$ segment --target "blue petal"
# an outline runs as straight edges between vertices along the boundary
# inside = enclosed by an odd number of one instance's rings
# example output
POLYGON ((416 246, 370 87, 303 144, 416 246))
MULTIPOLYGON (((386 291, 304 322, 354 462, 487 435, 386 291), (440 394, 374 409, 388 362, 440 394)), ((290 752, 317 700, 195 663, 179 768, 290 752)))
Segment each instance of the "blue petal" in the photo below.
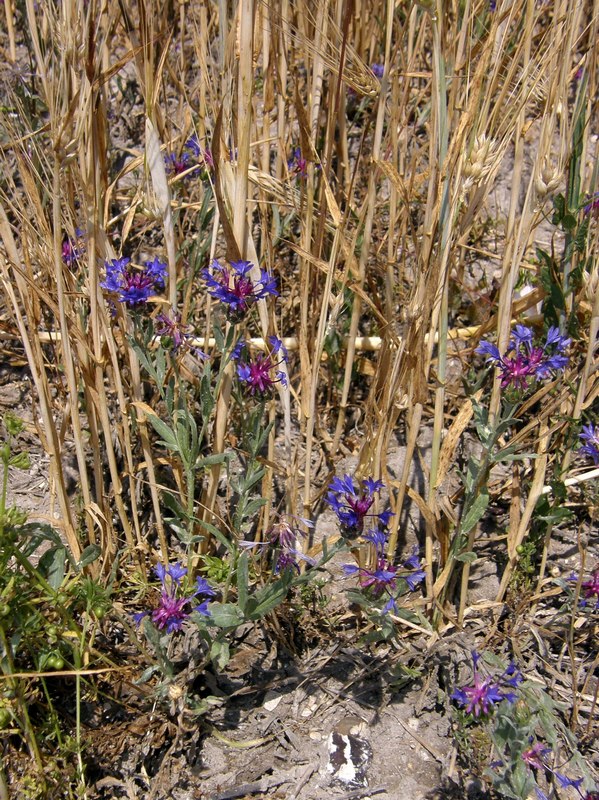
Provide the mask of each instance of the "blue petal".
POLYGON ((474 352, 478 354, 486 356, 488 361, 501 362, 501 357, 497 346, 489 342, 485 341, 481 341, 479 345, 474 352))

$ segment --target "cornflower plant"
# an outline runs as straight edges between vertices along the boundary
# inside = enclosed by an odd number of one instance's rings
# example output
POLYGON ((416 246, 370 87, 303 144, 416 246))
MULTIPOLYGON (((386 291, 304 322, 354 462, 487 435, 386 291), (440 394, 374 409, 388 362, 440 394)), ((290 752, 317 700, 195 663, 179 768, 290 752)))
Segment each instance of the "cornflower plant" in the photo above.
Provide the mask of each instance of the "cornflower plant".
MULTIPOLYGON (((425 577, 425 572, 421 567, 420 558, 416 552, 400 565, 395 565, 383 555, 384 549, 376 554, 375 566, 371 568, 362 567, 355 564, 347 564, 343 567, 346 577, 357 576, 362 595, 369 603, 371 610, 377 609, 383 614, 391 613, 399 615, 398 599, 408 591, 413 592, 421 584, 425 577)), ((365 534, 364 539, 370 542, 369 536, 365 534)))
POLYGON ((211 151, 209 148, 204 148, 200 145, 198 137, 194 133, 187 141, 184 148, 188 151, 189 157, 194 159, 198 165, 202 170, 202 177, 206 176, 208 172, 212 171, 214 167, 214 163, 211 151))
POLYGON ((75 232, 75 240, 68 237, 62 242, 62 258, 63 262, 66 266, 71 267, 85 254, 85 240, 83 232, 81 229, 77 228, 75 232))
POLYGON ((583 207, 584 214, 588 215, 592 215, 599 216, 599 192, 597 192, 588 200, 583 207))
MULTIPOLYGON (((573 779, 553 767, 550 762, 551 749, 539 741, 533 741, 531 738, 531 747, 522 753, 522 760, 530 770, 541 772, 552 777, 561 789, 573 788, 582 800, 595 800, 599 795, 594 791, 584 791, 582 787, 585 781, 583 777, 573 779)), ((537 784, 535 787, 535 792, 539 800, 549 800, 548 796, 537 784)))
POLYGON ((167 264, 155 258, 151 261, 146 262, 142 269, 134 269, 129 258, 120 258, 105 262, 106 277, 99 285, 119 302, 130 308, 136 308, 145 304, 155 294, 164 290, 167 273, 167 264))
MULTIPOLYGON (((475 730, 479 730, 492 746, 484 772, 499 796, 516 800, 528 800, 534 790, 538 800, 548 800, 543 787, 539 785, 535 771, 543 770, 545 778, 555 779, 560 788, 574 788, 580 797, 588 800, 592 797, 581 792, 583 783, 591 784, 584 760, 576 748, 576 739, 560 716, 567 707, 557 704, 539 684, 526 681, 512 662, 507 666, 490 653, 472 653, 474 664, 474 674, 472 683, 454 690, 450 698, 455 701, 458 724, 455 729, 459 749, 468 760, 478 757, 471 744, 475 730), (584 778, 571 779, 562 772, 549 766, 548 756, 552 749, 539 741, 540 736, 554 748, 560 743, 568 751, 568 761, 584 778), (481 666, 483 658, 486 663, 498 670, 499 674, 483 676, 481 666)), ((468 772, 476 764, 468 763, 468 772)))
POLYGON ((339 521, 342 535, 348 539, 353 539, 362 534, 367 520, 386 528, 392 515, 390 508, 378 514, 370 513, 371 508, 384 485, 382 481, 369 478, 364 479, 356 483, 353 477, 347 474, 342 477, 335 477, 328 487, 326 501, 336 514, 339 521))
POLYGON ((502 388, 510 387, 524 391, 534 382, 548 378, 566 367, 569 359, 564 353, 572 340, 560 334, 559 327, 549 327, 544 345, 533 345, 534 335, 532 329, 518 323, 513 330, 507 351, 502 357, 496 345, 486 341, 481 342, 475 352, 485 356, 488 362, 498 368, 502 388))
POLYGON ((153 610, 144 610, 134 615, 135 622, 139 625, 144 617, 150 615, 153 623, 158 629, 167 633, 172 633, 180 630, 193 611, 205 616, 209 616, 209 602, 217 593, 203 577, 196 577, 195 590, 189 595, 189 589, 182 585, 182 580, 187 574, 189 570, 178 563, 166 566, 160 563, 155 568, 155 573, 161 584, 160 598, 158 606, 153 610), (196 597, 200 597, 201 601, 195 605, 191 605, 196 597))
MULTIPOLYGON (((599 565, 594 568, 588 579, 581 581, 580 586, 580 606, 599 610, 599 565)), ((573 583, 578 583, 579 579, 579 575, 574 572, 569 576, 569 581, 573 583)))
MULTIPOLYGON (((306 538, 306 533, 298 527, 293 518, 284 516, 267 531, 266 541, 255 542, 242 540, 238 543, 242 549, 257 552, 263 555, 271 555, 273 574, 278 574, 286 570, 290 570, 301 573, 301 562, 315 567, 316 561, 299 549, 299 543, 306 538)), ((313 528, 313 522, 302 518, 298 520, 306 527, 313 528)))
POLYGON ((287 386, 287 377, 285 372, 276 368, 288 361, 288 354, 281 340, 274 336, 270 336, 268 340, 271 346, 271 353, 260 353, 252 357, 245 342, 241 341, 235 347, 231 357, 237 364, 237 374, 241 383, 251 396, 267 397, 271 394, 275 384, 280 382, 283 386, 287 386))
POLYGON ((578 452, 588 458, 592 459, 595 465, 599 465, 599 429, 596 428, 594 424, 590 423, 583 427, 579 437, 583 443, 579 448, 578 452))
POLYGON ((202 275, 206 283, 209 294, 221 303, 230 322, 239 323, 245 318, 249 310, 257 301, 265 298, 270 295, 278 296, 276 279, 269 275, 265 269, 261 270, 260 279, 254 282, 249 273, 253 268, 253 264, 248 261, 241 261, 231 262, 229 266, 219 263, 216 259, 211 262, 211 268, 202 270, 202 275))
POLYGON ((421 566, 417 549, 402 563, 396 564, 387 554, 387 527, 392 514, 391 510, 387 509, 380 513, 371 513, 371 508, 384 486, 382 481, 368 478, 357 481, 351 475, 347 474, 342 477, 335 477, 329 485, 326 502, 337 515, 343 543, 369 545, 371 554, 370 564, 347 564, 343 566, 345 577, 357 577, 359 589, 346 589, 348 600, 360 606, 368 613, 376 628, 370 638, 390 639, 396 632, 392 614, 422 625, 429 626, 424 617, 400 606, 400 597, 416 590, 424 579, 425 573, 421 566), (367 524, 372 526, 365 530, 367 524))
POLYGON ((197 347, 194 343, 194 333, 191 325, 181 322, 180 315, 170 316, 161 312, 154 318, 154 329, 156 336, 160 338, 160 343, 165 350, 169 350, 174 357, 182 352, 189 352, 200 359, 209 359, 208 355, 197 347))
POLYGON ((289 173, 290 177, 303 178, 307 177, 307 160, 302 156, 301 147, 295 147, 292 152, 292 154, 287 163, 289 173))
MULTIPOLYGON (((487 362, 497 368, 502 392, 502 401, 497 412, 491 415, 486 407, 472 396, 471 400, 475 427, 482 446, 479 451, 469 456, 463 481, 464 497, 462 512, 449 550, 449 574, 441 591, 441 602, 445 601, 455 589, 452 573, 457 561, 462 563, 458 619, 462 621, 467 601, 470 563, 478 558, 474 548, 477 526, 487 510, 490 498, 489 477, 492 465, 529 458, 530 454, 519 451, 517 445, 504 441, 520 421, 516 411, 528 393, 538 382, 557 377, 563 372, 569 361, 566 351, 570 344, 570 339, 562 334, 556 325, 549 328, 542 343, 535 341, 534 330, 519 323, 512 330, 506 352, 502 355, 497 346, 489 341, 482 341, 475 352, 486 357, 487 362)), ((481 386, 485 375, 477 377, 475 388, 481 386)), ((508 564, 508 570, 513 570, 514 562, 508 564)))
POLYGON ((473 684, 460 688, 456 688, 450 696, 464 709, 467 714, 471 714, 474 718, 487 717, 493 713, 495 705, 504 701, 511 703, 515 702, 517 696, 513 690, 522 682, 522 676, 513 663, 509 664, 502 674, 497 677, 488 676, 483 678, 479 667, 481 656, 474 650, 472 654, 473 666, 473 684))

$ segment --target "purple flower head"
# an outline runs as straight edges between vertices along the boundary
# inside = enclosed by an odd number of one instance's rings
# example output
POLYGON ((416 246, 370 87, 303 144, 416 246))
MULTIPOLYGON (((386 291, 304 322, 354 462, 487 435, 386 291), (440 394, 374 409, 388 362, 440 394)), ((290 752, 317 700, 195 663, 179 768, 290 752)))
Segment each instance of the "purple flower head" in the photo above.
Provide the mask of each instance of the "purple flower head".
POLYGON ((207 177, 207 174, 212 171, 214 167, 214 163, 211 151, 207 148, 202 148, 199 142, 197 135, 193 134, 187 141, 184 148, 189 151, 188 156, 189 160, 194 159, 199 167, 202 169, 202 177, 207 177))
POLYGON ((298 178, 305 178, 307 175, 307 162, 305 158, 303 158, 300 147, 293 148, 292 154, 287 163, 290 176, 298 178))
MULTIPOLYGON (((590 577, 581 583, 581 593, 582 597, 580 603, 582 607, 592 605, 594 608, 599 610, 599 566, 597 566, 591 573, 590 577)), ((576 581, 578 580, 578 576, 574 575, 572 579, 576 581)))
POLYGON ((162 312, 155 317, 154 324, 155 333, 160 337, 162 346, 166 349, 170 349, 173 355, 175 355, 182 351, 190 352, 200 359, 209 359, 208 355, 193 345, 193 341, 194 337, 191 331, 191 326, 181 322, 179 314, 171 318, 162 312))
POLYGON ((301 522, 309 527, 313 527, 313 523, 305 519, 288 515, 283 515, 278 522, 274 524, 267 534, 267 540, 260 542, 240 541, 239 546, 244 549, 253 549, 263 552, 271 552, 273 556, 273 573, 278 574, 286 570, 300 571, 300 561, 313 565, 317 563, 312 558, 297 549, 298 542, 307 535, 297 527, 296 521, 301 522))
POLYGON ((493 710, 494 705, 505 700, 511 703, 515 701, 516 697, 515 692, 505 691, 505 686, 516 687, 522 680, 520 673, 511 664, 503 674, 497 678, 490 677, 483 678, 479 669, 480 656, 477 652, 472 653, 474 668, 473 684, 459 689, 455 689, 451 696, 465 709, 466 713, 472 714, 476 719, 480 716, 488 716, 493 710))
POLYGON ((371 63, 371 69, 373 73, 379 80, 383 78, 384 72, 384 63, 371 63))
POLYGON ((391 564, 384 558, 379 558, 375 569, 369 569, 352 565, 344 565, 343 569, 347 577, 348 576, 358 575, 360 586, 364 589, 370 589, 374 597, 380 596, 383 592, 394 593, 396 589, 397 575, 397 568, 391 564))
POLYGON ((583 427, 579 437, 584 443, 579 449, 579 452, 587 457, 592 459, 595 465, 599 465, 599 429, 596 429, 594 424, 588 424, 583 427))
POLYGON ((271 353, 259 353, 254 357, 250 357, 246 344, 238 341, 231 358, 238 362, 237 373, 240 380, 247 388, 252 396, 266 397, 270 395, 276 383, 280 383, 287 387, 287 376, 285 372, 277 369, 285 360, 284 354, 279 360, 275 359, 282 347, 282 343, 275 337, 271 337, 276 343, 271 353))
POLYGON ((528 385, 528 379, 534 372, 531 366, 529 359, 520 352, 515 357, 504 357, 500 368, 501 372, 501 387, 505 388, 511 385, 515 388, 525 390, 528 385))
POLYGON ((502 356, 496 345, 486 341, 480 343, 475 352, 486 357, 487 363, 491 363, 498 369, 502 388, 513 387, 523 391, 527 389, 532 382, 548 378, 554 373, 563 371, 568 363, 569 358, 563 354, 571 340, 560 334, 559 329, 555 327, 549 328, 545 342, 543 346, 533 344, 534 336, 533 331, 525 325, 517 324, 513 329, 506 354, 502 356))
POLYGON ((278 379, 272 375, 273 364, 269 356, 260 353, 252 360, 239 364, 237 370, 239 379, 246 385, 251 395, 269 396, 278 379))
POLYGON ((209 294, 224 305, 228 319, 234 323, 240 322, 254 303, 270 295, 278 296, 275 279, 262 269, 260 279, 254 283, 249 274, 253 265, 247 261, 231 262, 230 268, 214 260, 211 265, 212 272, 206 269, 201 272, 207 285, 209 294))
POLYGON ((166 171, 168 175, 174 176, 178 176, 186 172, 188 178, 191 173, 187 171, 193 166, 190 162, 189 154, 184 152, 179 157, 177 154, 173 153, 166 154, 164 158, 166 171))
POLYGON ((383 487, 383 483, 369 478, 363 480, 357 487, 351 475, 346 475, 342 478, 335 477, 329 485, 326 501, 336 514, 340 523, 342 534, 348 538, 353 538, 362 534, 366 518, 377 520, 383 527, 387 526, 392 513, 389 509, 380 514, 369 513, 376 496, 383 487))
POLYGON ((588 202, 584 205, 583 210, 584 214, 587 215, 592 214, 599 217, 599 191, 590 198, 588 202))
POLYGON ((167 273, 167 265, 157 259, 146 263, 143 269, 139 270, 133 269, 128 258, 121 258, 105 262, 106 278, 100 285, 106 291, 115 295, 118 301, 132 308, 139 306, 147 302, 149 298, 165 288, 165 284, 167 273))
POLYGON ((159 605, 152 613, 151 618, 156 627, 161 630, 166 629, 167 634, 180 629, 190 613, 185 608, 190 602, 189 598, 183 597, 177 597, 165 590, 161 592, 159 605))
MULTIPOLYGON (((584 778, 579 778, 573 779, 553 768, 549 762, 550 748, 544 746, 541 742, 538 741, 527 750, 523 752, 521 757, 526 765, 531 769, 542 770, 552 775, 560 787, 565 789, 570 788, 574 789, 582 800, 593 800, 593 793, 584 794, 581 788, 584 782, 584 778)), ((538 797, 547 800, 546 796, 541 791, 537 789, 537 793, 538 797)))
POLYGON ((405 592, 403 581, 411 592, 425 579, 425 573, 417 562, 415 569, 412 557, 403 566, 395 566, 384 556, 383 551, 386 539, 379 531, 369 531, 363 538, 371 542, 377 547, 377 558, 375 568, 367 568, 352 564, 348 564, 343 567, 346 577, 354 576, 358 578, 361 589, 372 599, 377 599, 384 595, 388 596, 388 600, 380 612, 386 614, 390 612, 397 613, 397 605, 398 595, 405 592), (404 568, 408 565, 409 571, 404 568))
POLYGON ((179 630, 193 611, 197 611, 204 615, 209 615, 208 606, 208 598, 213 597, 216 593, 204 578, 197 577, 195 591, 191 594, 185 594, 182 585, 182 580, 187 574, 187 569, 178 563, 165 566, 160 563, 155 566, 154 571, 162 586, 158 606, 153 610, 140 612, 134 615, 135 623, 139 624, 142 618, 150 614, 153 623, 160 630, 165 630, 169 633, 179 630), (198 596, 202 596, 201 602, 194 607, 191 602, 198 596))
POLYGON ((75 231, 75 239, 66 238, 62 244, 62 259, 64 264, 69 267, 76 263, 85 254, 85 241, 83 232, 78 227, 75 231))
MULTIPOLYGON (((282 549, 294 549, 298 539, 302 539, 306 537, 306 533, 298 528, 297 526, 292 524, 292 518, 284 516, 276 523, 271 527, 267 534, 269 540, 272 545, 280 547, 282 549)), ((312 523, 305 520, 303 521, 312 527, 312 523)))
POLYGON ((538 769, 546 769, 546 758, 551 752, 550 748, 544 746, 542 742, 537 741, 532 747, 522 753, 522 758, 528 766, 538 769))

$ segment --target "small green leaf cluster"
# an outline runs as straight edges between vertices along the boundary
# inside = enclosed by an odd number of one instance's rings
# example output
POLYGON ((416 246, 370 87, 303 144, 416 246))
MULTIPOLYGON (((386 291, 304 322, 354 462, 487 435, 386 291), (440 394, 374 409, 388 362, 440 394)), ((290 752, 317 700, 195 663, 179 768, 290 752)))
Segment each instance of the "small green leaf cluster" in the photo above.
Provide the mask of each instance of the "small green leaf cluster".
POLYGON ((61 742, 60 715, 46 686, 43 693, 37 691, 35 679, 24 681, 17 676, 26 673, 40 677, 43 685, 53 672, 78 669, 89 654, 93 631, 110 606, 108 590, 83 571, 99 557, 98 545, 87 546, 77 561, 55 528, 45 522, 27 521, 27 514, 17 507, 7 505, 9 469, 26 469, 29 463, 27 453, 17 448, 17 438, 24 428, 23 422, 10 413, 2 420, 8 437, 0 445, 0 462, 2 466, 2 479, 0 495, 0 668, 5 679, 0 688, 0 727, 21 735, 36 753, 36 737, 61 742), (31 725, 30 715, 35 708, 36 729, 31 725))

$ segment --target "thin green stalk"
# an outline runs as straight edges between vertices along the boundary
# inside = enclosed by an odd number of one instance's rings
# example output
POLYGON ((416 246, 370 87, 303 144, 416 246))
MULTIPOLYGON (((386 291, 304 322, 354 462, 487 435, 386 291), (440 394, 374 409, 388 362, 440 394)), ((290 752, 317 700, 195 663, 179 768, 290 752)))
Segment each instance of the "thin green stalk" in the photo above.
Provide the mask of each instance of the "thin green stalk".
POLYGON ((6 504, 8 489, 8 456, 7 458, 3 452, 2 457, 3 470, 2 487, 2 492, 0 498, 0 537, 3 538, 4 532, 4 526, 6 511, 6 504))
POLYGON ((3 625, 0 622, 0 642, 5 654, 3 672, 8 678, 8 683, 15 692, 19 701, 19 705, 22 717, 23 729, 28 747, 38 770, 39 776, 45 784, 45 780, 43 776, 43 762, 37 741, 34 728, 28 713, 27 705, 23 695, 21 682, 17 679, 11 679, 10 675, 15 672, 10 646, 6 637, 3 625))

